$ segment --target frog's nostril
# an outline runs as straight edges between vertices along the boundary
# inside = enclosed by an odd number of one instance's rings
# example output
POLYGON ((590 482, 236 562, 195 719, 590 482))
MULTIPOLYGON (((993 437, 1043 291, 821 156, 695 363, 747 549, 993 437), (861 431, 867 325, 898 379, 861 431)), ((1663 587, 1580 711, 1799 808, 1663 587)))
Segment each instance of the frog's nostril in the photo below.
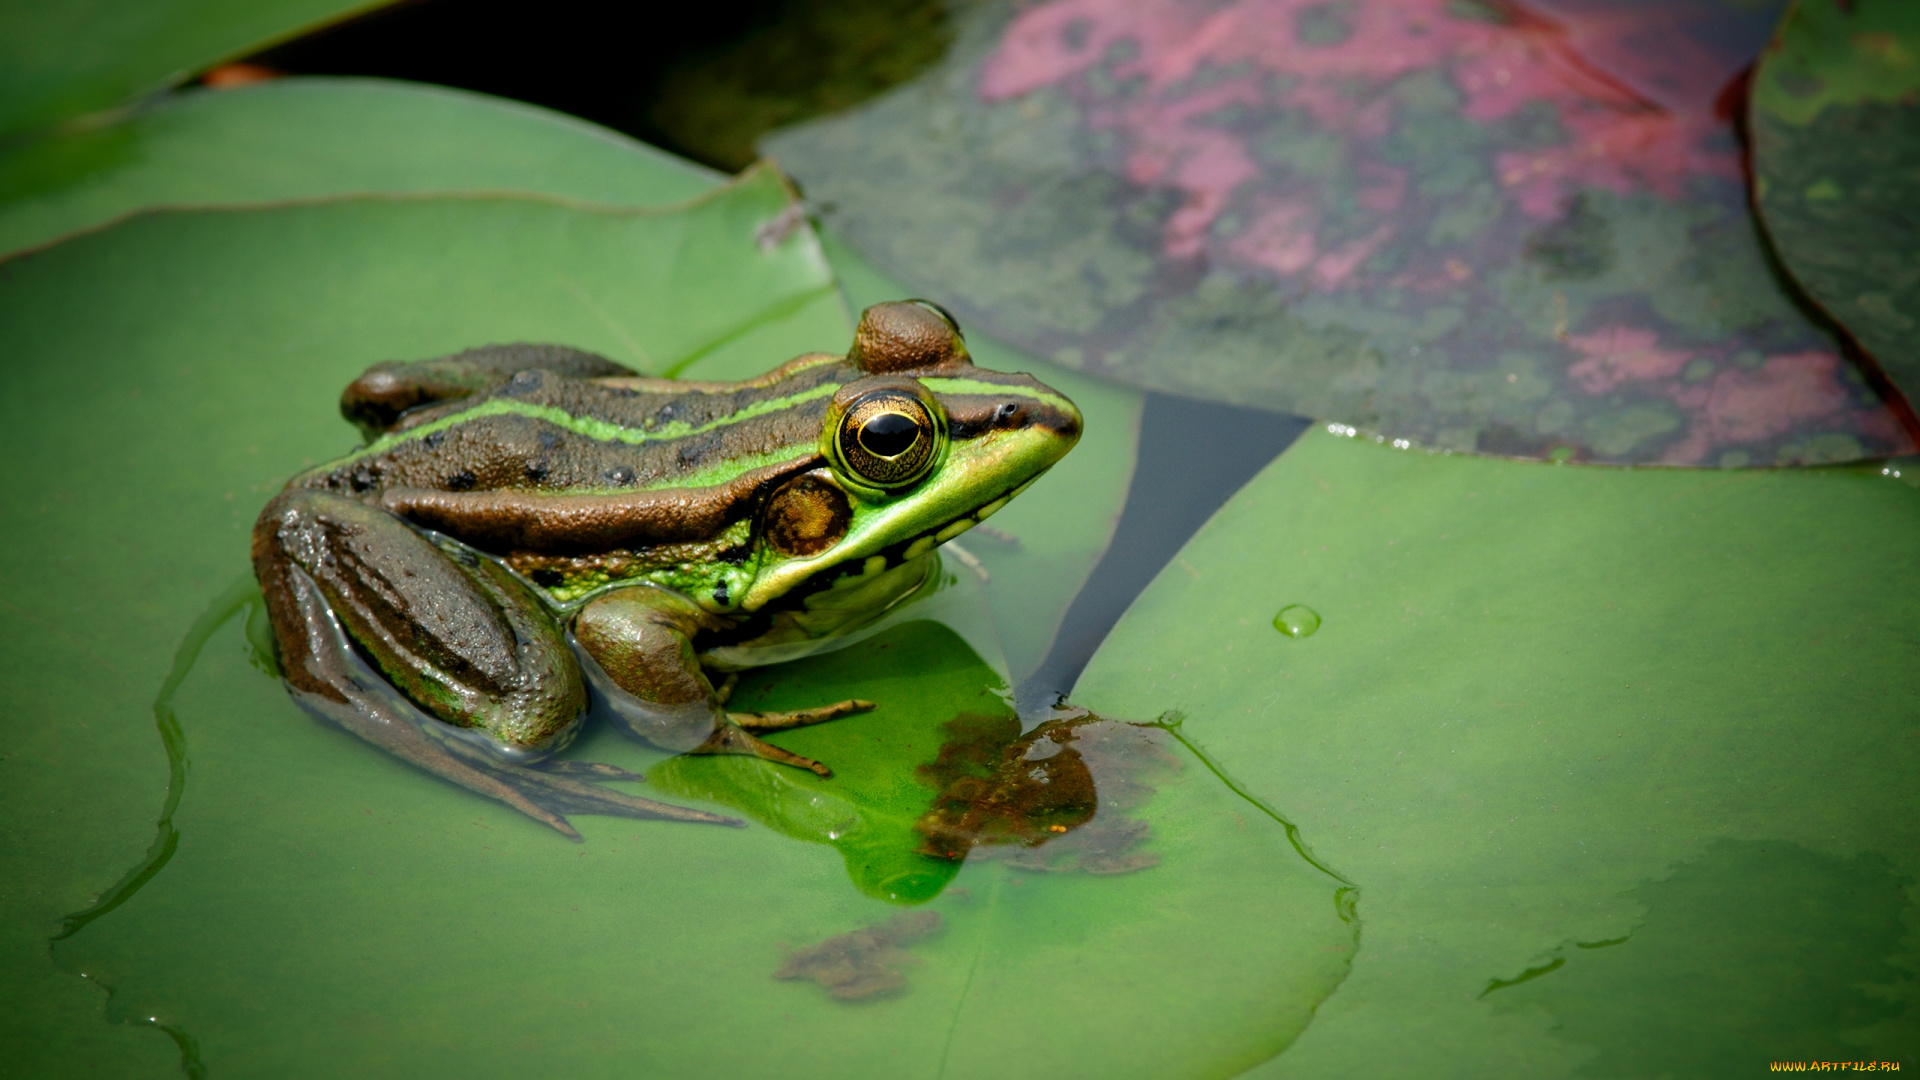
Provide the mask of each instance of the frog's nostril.
POLYGON ((1020 406, 1013 402, 1007 402, 1000 405, 995 411, 994 420, 996 424, 1005 425, 1016 419, 1020 412, 1020 406))

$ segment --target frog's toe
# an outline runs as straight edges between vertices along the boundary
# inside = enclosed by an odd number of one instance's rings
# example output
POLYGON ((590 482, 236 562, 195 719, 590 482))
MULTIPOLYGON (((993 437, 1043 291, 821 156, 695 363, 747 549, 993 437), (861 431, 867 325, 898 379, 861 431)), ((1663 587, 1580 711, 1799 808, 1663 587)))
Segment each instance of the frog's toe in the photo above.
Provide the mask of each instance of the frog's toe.
POLYGON ((832 770, 822 763, 788 751, 759 739, 734 723, 727 723, 718 727, 707 741, 689 752, 695 754, 725 754, 751 756, 777 763, 789 765, 808 770, 822 777, 832 777, 832 770))
POLYGON ((751 713, 733 712, 728 714, 730 721, 749 731, 767 732, 786 730, 825 722, 846 716, 873 710, 877 705, 873 702, 859 699, 850 699, 818 708, 792 711, 751 713))
POLYGON ((360 680, 343 678, 333 695, 289 687, 293 698, 311 713, 438 777, 504 803, 576 841, 583 839, 562 814, 528 797, 521 789, 493 771, 476 767, 450 751, 423 726, 404 714, 408 710, 360 680))
POLYGON ((551 775, 589 777, 598 780, 633 781, 643 781, 645 776, 610 764, 572 760, 549 760, 537 766, 541 771, 551 775))
POLYGON ((504 760, 481 744, 479 739, 426 715, 386 687, 374 682, 370 672, 351 671, 341 684, 346 702, 296 689, 295 698, 317 714, 437 776, 505 803, 576 841, 583 839, 566 817, 572 813, 738 826, 744 821, 690 808, 646 799, 607 789, 584 779, 639 780, 642 776, 614 766, 588 762, 553 762, 532 766, 504 760))
MULTIPOLYGON (((564 814, 588 814, 646 819, 673 820, 744 827, 744 821, 707 812, 623 794, 565 775, 502 763, 501 780, 522 792, 527 801, 559 818, 557 828, 578 840, 578 835, 565 820, 564 814)), ((623 775, 614 779, 638 779, 637 774, 615 769, 623 775)))

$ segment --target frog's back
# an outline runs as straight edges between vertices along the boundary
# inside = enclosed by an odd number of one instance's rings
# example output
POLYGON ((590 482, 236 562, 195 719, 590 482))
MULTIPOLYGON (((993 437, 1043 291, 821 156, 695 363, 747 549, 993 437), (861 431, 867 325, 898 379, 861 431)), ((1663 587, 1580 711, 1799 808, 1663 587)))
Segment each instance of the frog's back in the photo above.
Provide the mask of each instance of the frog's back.
MULTIPOLYGON (((834 391, 856 373, 839 357, 816 355, 801 358, 761 378, 738 383, 690 383, 625 375, 579 374, 536 368, 493 372, 476 391, 406 411, 364 448, 296 478, 295 484, 355 495, 398 488, 432 491, 506 491, 573 496, 712 486, 748 470, 811 455, 834 391)), ((382 365, 349 389, 342 406, 353 417, 356 388, 376 374, 388 383, 406 378, 406 366, 382 365)))

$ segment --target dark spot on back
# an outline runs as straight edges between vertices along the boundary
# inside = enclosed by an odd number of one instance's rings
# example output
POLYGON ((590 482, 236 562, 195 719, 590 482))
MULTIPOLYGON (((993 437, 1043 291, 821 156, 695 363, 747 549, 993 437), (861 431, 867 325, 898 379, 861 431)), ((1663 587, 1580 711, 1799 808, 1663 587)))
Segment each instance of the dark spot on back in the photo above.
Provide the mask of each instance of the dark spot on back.
POLYGON ((462 470, 448 476, 444 482, 444 487, 450 491, 464 491, 472 489, 477 483, 477 477, 472 471, 462 470))
POLYGON ((681 441, 678 447, 678 460, 682 466, 693 466, 701 463, 712 454, 718 451, 721 445, 721 434, 717 430, 697 436, 690 437, 681 441))
POLYGON ((636 474, 632 468, 625 466, 619 466, 606 471, 605 475, 607 480, 614 484, 622 486, 630 484, 634 481, 636 474))

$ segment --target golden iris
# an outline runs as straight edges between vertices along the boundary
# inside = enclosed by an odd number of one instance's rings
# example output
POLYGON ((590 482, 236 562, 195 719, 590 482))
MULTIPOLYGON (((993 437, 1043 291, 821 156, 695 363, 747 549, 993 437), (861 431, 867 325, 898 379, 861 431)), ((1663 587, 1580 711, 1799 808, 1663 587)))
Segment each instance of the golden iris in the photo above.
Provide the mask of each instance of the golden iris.
POLYGON ((932 463, 936 442, 935 426, 924 404, 915 397, 895 390, 876 391, 856 399, 843 415, 838 432, 838 447, 845 466, 863 480, 881 487, 894 487, 917 481, 932 463))

